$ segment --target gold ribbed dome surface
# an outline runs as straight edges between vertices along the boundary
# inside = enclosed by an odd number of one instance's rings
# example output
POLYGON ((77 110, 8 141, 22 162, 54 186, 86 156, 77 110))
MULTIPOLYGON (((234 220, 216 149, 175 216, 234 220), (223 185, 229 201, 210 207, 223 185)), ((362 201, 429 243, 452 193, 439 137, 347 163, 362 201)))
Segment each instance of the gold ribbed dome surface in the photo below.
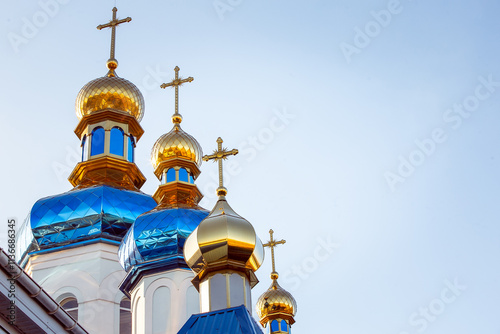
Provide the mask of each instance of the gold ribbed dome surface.
POLYGON ((242 268, 249 269, 255 271, 260 267, 264 259, 264 251, 262 243, 257 236, 253 227, 249 222, 237 214, 229 205, 223 196, 220 196, 218 201, 211 213, 206 217, 187 239, 184 248, 184 257, 186 262, 195 273, 199 273, 203 269, 212 265, 216 265, 227 262, 242 268))
POLYGON ((257 302, 256 307, 257 313, 260 319, 272 314, 277 313, 286 314, 291 316, 295 316, 297 309, 297 305, 295 300, 293 296, 279 285, 276 279, 273 279, 273 282, 270 287, 265 293, 261 295, 257 302))
POLYGON ((161 136, 156 142, 153 147, 151 155, 151 162, 155 170, 159 166, 161 162, 174 158, 182 158, 196 163, 198 167, 201 165, 202 149, 200 145, 196 139, 181 129, 179 123, 176 123, 171 131, 161 136))
POLYGON ((139 123, 142 119, 144 114, 144 99, 138 88, 128 80, 118 77, 113 74, 92 80, 81 89, 77 97, 75 106, 77 116, 80 120, 85 116, 97 111, 109 108, 127 113, 136 118, 139 123))

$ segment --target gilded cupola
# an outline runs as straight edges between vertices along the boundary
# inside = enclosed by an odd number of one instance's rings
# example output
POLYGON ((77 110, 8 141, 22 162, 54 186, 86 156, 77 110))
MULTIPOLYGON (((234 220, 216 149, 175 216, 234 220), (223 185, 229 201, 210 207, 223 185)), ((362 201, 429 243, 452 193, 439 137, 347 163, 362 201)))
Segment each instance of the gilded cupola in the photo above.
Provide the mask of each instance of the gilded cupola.
POLYGON ((223 184, 222 161, 231 155, 237 155, 238 149, 228 150, 222 147, 222 138, 217 139, 218 148, 214 153, 203 157, 204 161, 213 160, 219 163, 219 185, 217 192, 219 198, 210 214, 205 218, 187 239, 184 248, 184 259, 195 274, 193 281, 194 286, 200 291, 200 297, 203 312, 227 308, 244 304, 251 313, 251 289, 259 282, 254 273, 261 265, 264 258, 263 246, 252 225, 247 220, 240 216, 231 208, 226 199, 227 191, 223 184))
POLYGON ((190 162, 194 164, 198 172, 193 174, 199 174, 199 170, 203 153, 200 145, 196 139, 181 129, 180 125, 183 119, 179 112, 178 91, 180 86, 185 83, 194 81, 194 77, 189 77, 185 79, 179 77, 179 72, 180 68, 177 65, 174 69, 175 73, 175 78, 169 83, 163 84, 159 87, 164 88, 171 87, 175 88, 175 112, 171 117, 173 125, 172 130, 158 138, 153 147, 151 154, 151 162, 158 178, 161 179, 161 175, 167 165, 171 165, 178 161, 190 162))
POLYGON ((258 282, 253 273, 262 265, 264 254, 262 244, 250 222, 237 214, 228 204, 225 196, 220 196, 212 212, 202 221, 198 227, 190 236, 186 242, 186 246, 184 250, 184 255, 187 263, 195 273, 201 279, 210 272, 222 268, 228 268, 238 270, 242 270, 249 274, 252 286, 258 282))
POLYGON ((159 87, 163 88, 170 87, 175 88, 175 111, 171 118, 174 127, 168 132, 160 136, 153 146, 151 153, 151 162, 153 166, 156 177, 160 180, 161 184, 153 196, 157 202, 165 206, 174 205, 174 206, 185 205, 193 207, 202 199, 202 195, 196 186, 194 182, 201 173, 200 169, 202 154, 202 148, 195 138, 181 129, 182 116, 179 113, 179 88, 182 84, 194 81, 193 77, 189 77, 185 79, 179 77, 179 73, 180 69, 177 65, 174 69, 175 75, 171 82, 163 84, 159 87))
POLYGON ((123 78, 118 77, 114 71, 116 63, 108 62, 108 67, 109 71, 107 75, 103 77, 95 79, 86 84, 80 91, 77 97, 75 105, 76 113, 77 117, 81 120, 84 116, 104 110, 108 109, 123 113, 134 117, 139 123, 142 119, 144 114, 144 100, 143 96, 137 87, 129 81, 123 78))
POLYGON ((296 301, 292 295, 278 284, 278 280, 279 276, 275 268, 275 264, 274 249, 277 245, 285 243, 285 240, 276 241, 273 237, 274 232, 271 228, 270 233, 270 241, 263 246, 271 248, 272 262, 272 271, 271 276, 272 284, 259 298, 256 305, 257 314, 263 327, 268 329, 267 333, 274 334, 290 333, 290 328, 295 322, 294 316, 295 317, 297 309, 296 301))
POLYGON ((128 80, 118 77, 115 71, 118 66, 118 62, 115 58, 116 29, 119 24, 132 21, 130 17, 123 19, 117 19, 116 15, 117 11, 116 6, 113 10, 113 19, 107 24, 99 25, 97 29, 111 28, 111 46, 110 57, 107 63, 108 73, 104 76, 93 80, 84 85, 76 97, 76 114, 79 119, 75 132, 81 141, 82 153, 82 162, 77 165, 69 177, 69 181, 76 187, 87 187, 101 184, 122 187, 132 190, 137 190, 141 188, 146 179, 134 162, 134 153, 136 144, 144 132, 139 123, 144 116, 144 99, 138 88, 128 80))
POLYGON ((266 327, 269 325, 271 333, 288 333, 289 331, 288 327, 294 323, 295 323, 294 317, 296 313, 297 306, 294 297, 287 291, 280 286, 277 279, 273 279, 272 283, 268 290, 261 295, 258 300, 256 305, 257 315, 258 315, 262 325, 266 327))
POLYGON ((151 154, 151 162, 155 170, 164 162, 175 158, 182 159, 195 163, 198 168, 201 166, 202 149, 196 139, 181 129, 179 121, 178 123, 174 123, 172 130, 158 138, 153 147, 151 154))

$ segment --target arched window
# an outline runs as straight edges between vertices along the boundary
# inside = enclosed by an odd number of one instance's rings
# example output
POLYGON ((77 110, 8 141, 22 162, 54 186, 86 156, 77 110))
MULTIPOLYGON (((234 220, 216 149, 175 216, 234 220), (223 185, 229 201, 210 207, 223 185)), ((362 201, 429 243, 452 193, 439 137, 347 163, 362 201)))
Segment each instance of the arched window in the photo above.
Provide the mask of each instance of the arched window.
POLYGON ((82 146, 82 163, 87 158, 85 153, 86 145, 86 141, 87 137, 88 136, 84 135, 82 141, 81 148, 82 146))
POLYGON ((122 129, 118 127, 114 127, 111 129, 110 136, 110 153, 113 154, 121 156, 125 155, 124 154, 124 134, 122 129))
POLYGON ((171 168, 169 170, 168 168, 166 182, 171 182, 176 181, 176 173, 175 169, 171 168))
POLYGON ((288 325, 286 321, 285 320, 281 320, 281 331, 284 332, 288 332, 288 325))
POLYGON ((75 319, 75 321, 78 321, 78 303, 76 298, 72 297, 70 297, 63 299, 60 303, 61 307, 75 319))
POLYGON ((172 309, 171 300, 171 293, 169 288, 165 286, 160 286, 154 291, 153 296, 152 308, 153 312, 152 317, 152 333, 157 334, 166 333, 171 322, 171 313, 172 309))
POLYGON ((128 155, 127 160, 130 162, 134 162, 134 153, 135 141, 132 135, 131 135, 129 136, 128 137, 128 155))
POLYGON ((120 324, 119 333, 122 334, 131 334, 132 332, 132 322, 131 303, 129 299, 127 298, 123 298, 120 303, 120 324))
POLYGON ((189 175, 189 183, 194 184, 194 179, 191 173, 189 175))
POLYGON ((180 168, 179 171, 179 181, 188 182, 188 173, 186 169, 184 168, 180 168))
POLYGON ((101 127, 97 127, 92 131, 91 144, 91 156, 92 156, 105 153, 104 152, 104 146, 105 132, 103 128, 101 127))
POLYGON ((279 324, 277 320, 273 320, 271 323, 271 333, 276 332, 280 331, 279 330, 279 324))

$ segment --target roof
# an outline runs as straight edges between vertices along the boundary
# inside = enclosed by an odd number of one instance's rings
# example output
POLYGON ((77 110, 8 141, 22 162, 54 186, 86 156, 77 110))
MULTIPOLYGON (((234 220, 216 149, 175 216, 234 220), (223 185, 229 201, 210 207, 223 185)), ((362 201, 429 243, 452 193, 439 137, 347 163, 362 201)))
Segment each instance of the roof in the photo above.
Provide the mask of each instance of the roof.
POLYGON ((13 255, 8 255, 4 250, 0 248, 0 328, 12 334, 17 333, 43 334, 49 333, 58 334, 62 333, 87 334, 88 332, 76 321, 55 301, 25 272, 15 263, 13 255))
POLYGON ((19 262, 26 252, 43 249, 50 249, 60 246, 65 246, 92 239, 105 239, 120 242, 132 224, 139 215, 154 208, 156 204, 155 200, 150 196, 140 192, 116 188, 104 185, 98 185, 91 187, 72 190, 62 194, 51 196, 38 200, 34 205, 26 221, 20 230, 17 237, 18 251, 17 258, 19 262))
POLYGON ((192 315, 178 333, 179 334, 252 334, 261 334, 263 333, 256 321, 250 314, 243 304, 241 306, 225 309, 204 313, 192 315))
POLYGON ((175 207, 166 209, 155 209, 139 216, 135 221, 123 239, 122 243, 118 252, 119 260, 123 268, 128 271, 135 266, 147 262, 156 261, 170 257, 174 258, 179 257, 183 259, 183 249, 186 238, 192 233, 203 219, 208 215, 209 211, 199 208, 183 208, 175 207))

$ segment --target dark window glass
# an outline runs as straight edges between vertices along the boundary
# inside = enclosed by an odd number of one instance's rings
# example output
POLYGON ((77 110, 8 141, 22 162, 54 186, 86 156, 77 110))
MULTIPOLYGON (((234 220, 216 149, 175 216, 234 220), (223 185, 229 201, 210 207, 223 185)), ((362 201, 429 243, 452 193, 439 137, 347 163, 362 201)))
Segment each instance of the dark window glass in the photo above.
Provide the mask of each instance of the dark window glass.
POLYGON ((131 304, 129 299, 128 298, 124 298, 120 303, 120 334, 131 334, 132 332, 132 321, 131 304))
POLYGON ((166 180, 167 184, 168 182, 172 182, 176 180, 176 173, 175 169, 171 168, 167 171, 167 178, 166 180))
POLYGON ((186 169, 182 168, 180 168, 179 173, 179 180, 184 182, 188 182, 188 173, 186 169))
POLYGON ((121 156, 125 155, 124 154, 124 135, 123 131, 119 128, 115 127, 111 129, 110 136, 110 153, 113 154, 121 156))
POLYGON ((78 303, 76 299, 77 298, 71 297, 63 300, 60 304, 63 309, 68 313, 77 321, 78 321, 78 303))
POLYGON ((87 137, 88 136, 84 135, 82 141, 82 146, 81 144, 82 150, 82 160, 83 162, 86 158, 85 154, 86 142, 87 137))
POLYGON ((131 134, 128 138, 128 156, 127 158, 129 162, 134 162, 134 140, 132 135, 131 134))
POLYGON ((91 144, 91 156, 92 156, 104 153, 104 146, 105 132, 103 128, 102 127, 98 127, 92 131, 91 144))

